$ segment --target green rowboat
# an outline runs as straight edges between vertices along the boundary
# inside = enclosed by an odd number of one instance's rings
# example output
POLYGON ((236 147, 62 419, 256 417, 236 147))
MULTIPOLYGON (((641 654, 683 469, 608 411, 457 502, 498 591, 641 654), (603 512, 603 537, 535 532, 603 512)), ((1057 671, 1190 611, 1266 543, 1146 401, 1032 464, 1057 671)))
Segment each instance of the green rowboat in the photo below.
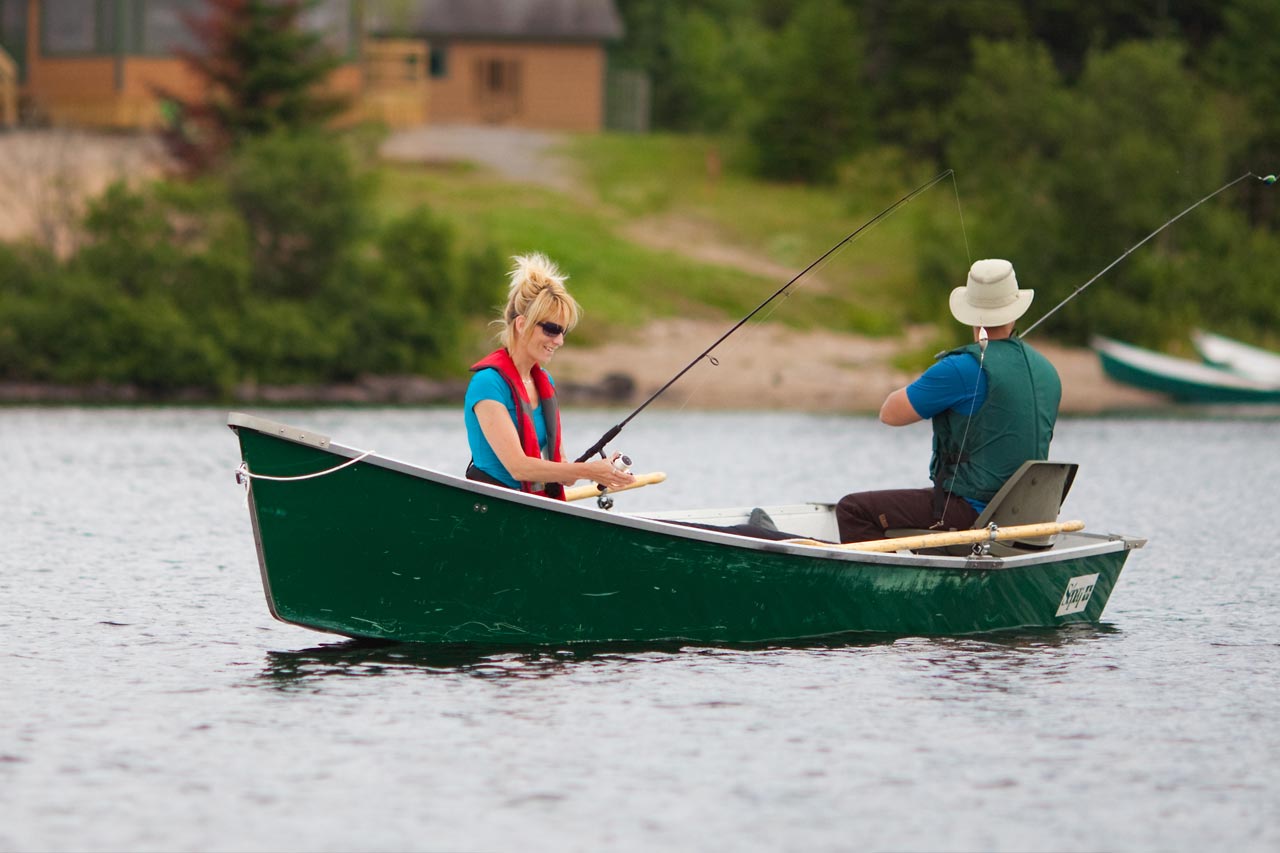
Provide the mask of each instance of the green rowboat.
MULTIPOLYGON (((333 442, 325 435, 234 412, 227 421, 239 438, 253 529, 268 608, 281 621, 350 637, 414 642, 523 645, 676 640, 711 644, 803 640, 859 631, 899 635, 953 635, 1098 622, 1130 550, 1146 541, 1120 535, 1060 534, 1050 548, 1009 556, 975 552, 965 556, 935 556, 906 552, 870 553, 816 545, 763 540, 671 523, 681 521, 727 525, 746 522, 749 509, 629 514, 529 495, 434 471, 333 442)), ((814 503, 766 508, 781 529, 817 539, 836 540, 833 506, 814 503)))

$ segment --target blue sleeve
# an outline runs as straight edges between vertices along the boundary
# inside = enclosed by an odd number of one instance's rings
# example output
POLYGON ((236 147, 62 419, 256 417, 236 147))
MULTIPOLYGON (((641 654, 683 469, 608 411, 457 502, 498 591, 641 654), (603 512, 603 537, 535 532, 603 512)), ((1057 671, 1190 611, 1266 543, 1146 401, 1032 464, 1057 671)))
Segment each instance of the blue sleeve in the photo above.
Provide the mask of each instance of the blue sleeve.
POLYGON ((485 400, 494 400, 504 405, 515 424, 514 402, 507 383, 496 370, 484 369, 474 374, 468 386, 465 397, 464 421, 473 462, 478 468, 514 488, 519 488, 518 483, 507 471, 492 449, 484 435, 474 411, 476 404, 485 400))
POLYGON ((505 381, 496 370, 486 369, 477 372, 472 378, 468 386, 465 397, 465 406, 469 413, 477 403, 483 400, 495 400, 509 406, 511 402, 511 392, 505 381))
MULTIPOLYGON (((474 374, 467 388, 464 403, 464 421, 473 462, 478 468, 514 488, 519 488, 518 484, 503 465, 484 435, 474 411, 475 406, 481 401, 494 400, 502 404, 506 409, 513 425, 517 424, 516 407, 510 387, 497 370, 483 369, 474 374)), ((533 420, 539 445, 545 449, 547 438, 547 432, 542 408, 540 404, 535 413, 533 420)))
POLYGON ((985 401, 987 394, 986 376, 979 366, 978 360, 968 353, 959 353, 939 360, 906 389, 908 399, 915 411, 924 419, 930 419, 947 410, 953 410, 963 415, 980 407, 985 401))

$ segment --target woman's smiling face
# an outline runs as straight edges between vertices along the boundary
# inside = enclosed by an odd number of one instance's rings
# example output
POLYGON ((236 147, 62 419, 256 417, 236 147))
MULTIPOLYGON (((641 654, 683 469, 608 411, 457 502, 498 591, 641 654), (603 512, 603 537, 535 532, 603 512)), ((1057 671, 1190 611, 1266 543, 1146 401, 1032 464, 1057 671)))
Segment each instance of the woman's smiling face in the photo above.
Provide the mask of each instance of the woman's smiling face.
POLYGON ((522 349, 538 364, 547 364, 560 346, 564 345, 567 323, 567 317, 557 316, 541 321, 536 324, 531 323, 525 318, 523 333, 521 337, 522 349))

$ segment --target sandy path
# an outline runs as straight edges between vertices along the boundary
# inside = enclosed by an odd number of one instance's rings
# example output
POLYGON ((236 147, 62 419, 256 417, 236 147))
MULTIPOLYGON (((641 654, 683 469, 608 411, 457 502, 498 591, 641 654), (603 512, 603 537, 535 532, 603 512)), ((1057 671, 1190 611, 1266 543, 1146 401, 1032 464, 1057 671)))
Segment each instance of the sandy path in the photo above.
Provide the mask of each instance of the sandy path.
MULTIPOLYGON (((764 409, 821 412, 877 412, 886 395, 915 377, 893 366, 894 357, 903 351, 914 352, 929 341, 928 329, 913 329, 900 338, 873 338, 822 331, 798 331, 774 324, 745 327, 714 351, 719 366, 701 363, 679 380, 655 405, 709 409, 764 409)), ((646 399, 728 329, 730 323, 666 318, 618 341, 587 349, 568 345, 557 355, 552 368, 559 380, 595 384, 613 372, 631 376, 637 385, 636 404, 646 399)), ((1143 409, 1166 405, 1164 398, 1111 382, 1103 373, 1096 355, 1089 350, 1036 342, 1037 347, 1055 364, 1064 384, 1062 412, 1081 413, 1143 409)))

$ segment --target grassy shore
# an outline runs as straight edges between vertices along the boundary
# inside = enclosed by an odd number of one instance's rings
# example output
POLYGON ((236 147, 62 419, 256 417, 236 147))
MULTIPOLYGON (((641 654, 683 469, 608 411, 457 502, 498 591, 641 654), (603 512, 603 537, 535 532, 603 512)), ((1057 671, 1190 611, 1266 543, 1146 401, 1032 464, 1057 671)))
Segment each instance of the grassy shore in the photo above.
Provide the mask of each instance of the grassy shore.
MULTIPOLYGON (((883 153, 854 165, 838 185, 826 188, 763 183, 744 176, 732 167, 736 155, 714 139, 680 136, 583 135, 565 138, 557 151, 573 181, 569 191, 531 182, 515 182, 494 172, 463 163, 381 164, 382 208, 389 217, 423 202, 451 221, 466 243, 490 242, 506 255, 535 250, 546 252, 570 273, 572 289, 589 313, 578 340, 589 345, 662 318, 716 319, 743 316, 830 248, 931 175, 920 175, 883 153)), ((789 326, 880 336, 899 335, 907 324, 936 319, 950 282, 921 286, 915 262, 917 240, 950 227, 957 247, 957 269, 965 267, 963 237, 952 187, 945 181, 842 247, 767 311, 770 320, 789 326)))

